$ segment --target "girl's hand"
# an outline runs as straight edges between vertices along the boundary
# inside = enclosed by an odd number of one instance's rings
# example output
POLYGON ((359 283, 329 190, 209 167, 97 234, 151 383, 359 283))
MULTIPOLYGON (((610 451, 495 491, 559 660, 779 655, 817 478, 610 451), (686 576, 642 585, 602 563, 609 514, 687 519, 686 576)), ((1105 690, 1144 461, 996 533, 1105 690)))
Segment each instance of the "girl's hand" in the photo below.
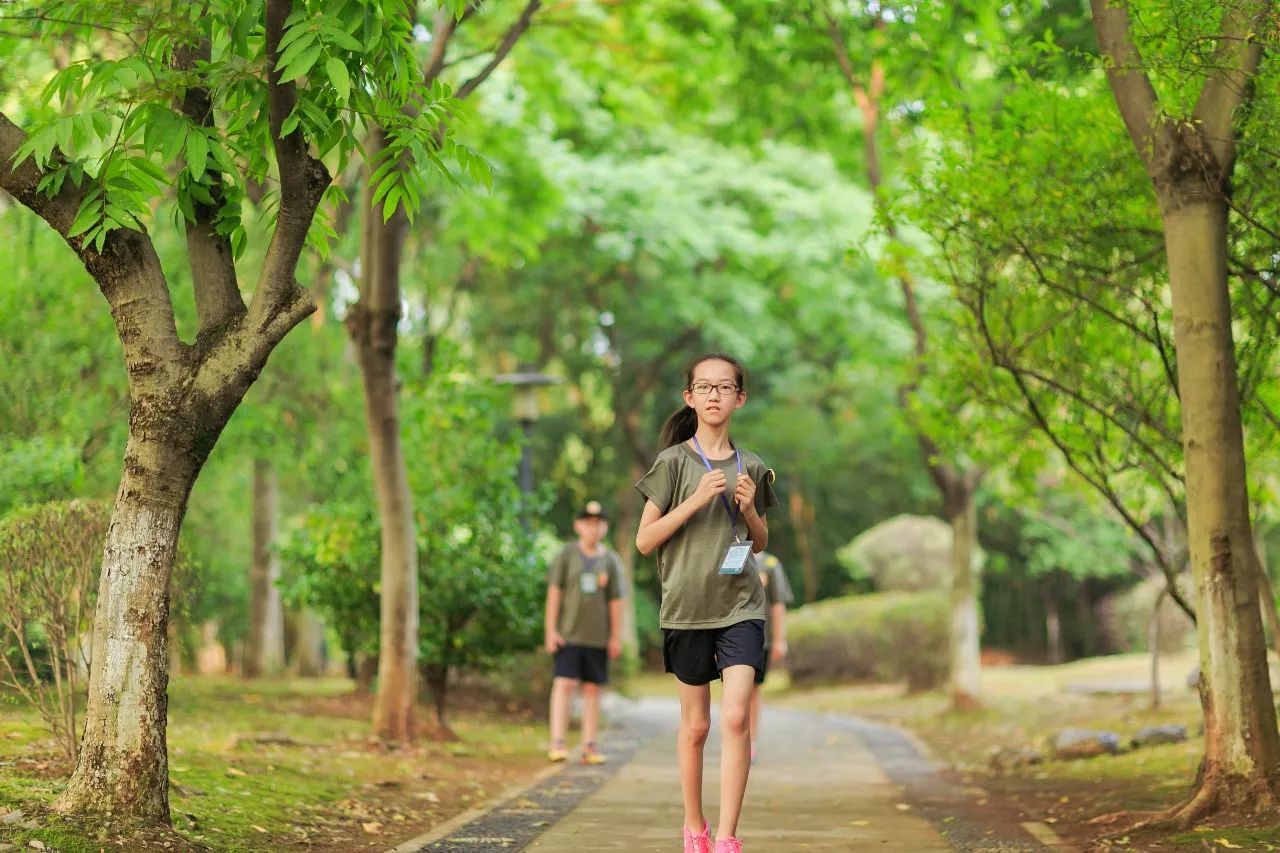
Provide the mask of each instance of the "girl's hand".
POLYGON ((750 516, 754 511, 754 503, 757 487, 752 478, 744 473, 738 476, 734 497, 742 513, 746 516, 750 516))
POLYGON ((726 474, 719 469, 710 471, 703 475, 696 490, 694 496, 698 501, 698 506, 705 506, 725 492, 727 485, 726 474))

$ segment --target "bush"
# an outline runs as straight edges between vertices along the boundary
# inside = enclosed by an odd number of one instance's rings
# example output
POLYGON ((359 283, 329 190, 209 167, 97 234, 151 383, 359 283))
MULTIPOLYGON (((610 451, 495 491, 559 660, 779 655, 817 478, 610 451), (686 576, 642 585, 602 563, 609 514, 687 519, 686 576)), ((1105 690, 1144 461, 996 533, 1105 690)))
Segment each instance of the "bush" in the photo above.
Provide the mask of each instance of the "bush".
MULTIPOLYGON (((68 760, 77 759, 81 729, 76 716, 84 694, 84 674, 88 671, 102 551, 111 515, 110 505, 99 501, 79 499, 24 506, 0 517, 0 685, 9 687, 35 708, 68 760)), ((172 580, 174 618, 184 612, 191 596, 193 571, 185 550, 180 546, 172 580)))
POLYGON ((946 679, 949 663, 948 599, 941 592, 888 592, 832 599, 798 609, 788 617, 789 669, 793 683, 799 685, 845 680, 893 682, 905 681, 911 691, 924 690, 940 686, 946 679))

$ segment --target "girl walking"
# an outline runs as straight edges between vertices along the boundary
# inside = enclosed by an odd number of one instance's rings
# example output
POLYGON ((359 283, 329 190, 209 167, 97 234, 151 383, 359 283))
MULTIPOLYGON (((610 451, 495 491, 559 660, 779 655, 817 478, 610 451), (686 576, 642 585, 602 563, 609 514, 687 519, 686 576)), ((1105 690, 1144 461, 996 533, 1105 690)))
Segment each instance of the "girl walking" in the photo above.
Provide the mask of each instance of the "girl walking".
POLYGON ((684 808, 684 853, 743 853, 736 833, 750 768, 750 701, 756 675, 764 669, 766 596, 753 556, 768 546, 767 509, 779 504, 772 488, 773 474, 757 456, 734 445, 728 432, 732 416, 747 401, 745 368, 733 357, 714 353, 695 360, 684 375, 684 406, 670 417, 662 430, 662 449, 651 469, 635 487, 647 498, 635 544, 642 555, 656 552, 662 590, 660 614, 666 670, 675 674, 681 710, 677 748, 684 808), (720 715, 722 746, 719 823, 713 848, 702 806, 703 755, 710 726, 710 681, 723 680, 720 715))

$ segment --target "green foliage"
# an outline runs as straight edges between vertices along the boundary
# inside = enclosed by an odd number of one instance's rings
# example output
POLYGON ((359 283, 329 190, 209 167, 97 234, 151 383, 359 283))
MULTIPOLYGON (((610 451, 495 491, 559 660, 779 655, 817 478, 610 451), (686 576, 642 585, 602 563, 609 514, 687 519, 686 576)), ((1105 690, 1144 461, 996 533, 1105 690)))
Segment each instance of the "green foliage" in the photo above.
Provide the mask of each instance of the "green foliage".
MULTIPOLYGON (((408 386, 403 398, 405 452, 410 461, 410 484, 417 509, 420 620, 419 659, 424 666, 474 672, 489 668, 513 652, 536 646, 545 562, 533 534, 520 524, 526 506, 514 479, 520 451, 518 437, 502 437, 496 430, 507 410, 508 398, 495 387, 442 367, 426 382, 408 386)), ((297 520, 282 546, 285 598, 318 609, 338 633, 347 652, 376 653, 378 642, 380 539, 371 503, 320 505, 297 520)), ((536 514, 540 502, 534 501, 527 510, 536 514)))
POLYGON ((308 606, 323 614, 349 655, 377 652, 379 613, 378 581, 379 573, 379 546, 377 522, 371 506, 327 505, 315 508, 296 521, 279 546, 283 562, 281 584, 285 601, 298 606, 308 606))
MULTIPOLYGON (((267 4, 261 0, 228 0, 199 4, 92 3, 79 0, 11 3, 10 23, 71 44, 72 59, 44 76, 41 62, 18 83, 43 90, 30 104, 29 138, 18 151, 17 162, 31 159, 47 173, 40 188, 53 195, 69 184, 85 191, 69 235, 101 248, 112 229, 143 229, 153 218, 153 201, 166 196, 176 175, 175 219, 194 223, 197 207, 213 207, 215 231, 228 238, 239 256, 248 240, 241 210, 251 185, 266 186, 265 209, 278 208, 278 184, 272 179, 273 139, 298 133, 341 174, 352 155, 364 153, 359 141, 376 122, 388 139, 372 166, 376 200, 386 202, 385 215, 401 203, 412 218, 428 189, 430 174, 447 175, 444 158, 455 160, 472 174, 484 176, 483 162, 449 137, 450 93, 443 87, 424 90, 409 17, 404 7, 375 0, 301 0, 293 4, 273 53, 266 32, 267 4), (270 103, 272 79, 293 86, 297 96, 291 111, 273 126, 270 103), (209 98, 209 118, 181 108, 184 96, 201 91, 209 98)), ((321 225, 313 235, 323 245, 326 228, 321 225)), ((342 198, 337 185, 330 190, 331 200, 342 198)))
POLYGON ((946 593, 932 592, 899 593, 892 592, 833 599, 801 608, 788 617, 789 669, 793 683, 800 685, 834 681, 905 681, 910 690, 927 690, 942 684, 949 669, 949 613, 946 593))

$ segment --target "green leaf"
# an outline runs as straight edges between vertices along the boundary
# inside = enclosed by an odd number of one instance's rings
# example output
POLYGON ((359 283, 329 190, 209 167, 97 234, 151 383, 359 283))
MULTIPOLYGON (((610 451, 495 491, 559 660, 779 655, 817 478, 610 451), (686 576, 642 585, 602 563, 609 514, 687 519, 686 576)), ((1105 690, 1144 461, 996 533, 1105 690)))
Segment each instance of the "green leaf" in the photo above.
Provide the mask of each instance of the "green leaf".
POLYGON ((288 67, 281 72, 282 78, 288 81, 296 81, 309 73, 323 52, 323 47, 319 44, 315 44, 290 63, 288 67))
POLYGON ((188 133, 185 148, 188 170, 192 177, 197 179, 206 171, 208 148, 208 141, 201 129, 192 127, 188 133))
POLYGON ((383 210, 382 210, 384 221, 389 221, 401 199, 403 192, 402 186, 398 184, 394 184, 387 193, 383 203, 383 210))
POLYGON ((334 87, 340 103, 346 103, 350 97, 351 83, 348 71, 344 63, 335 57, 331 57, 326 60, 325 67, 331 83, 334 87))
POLYGON ((296 31, 300 33, 299 37, 283 49, 276 67, 287 79, 292 79, 285 71, 304 51, 309 49, 316 42, 316 32, 299 28, 295 28, 291 33, 296 31))

